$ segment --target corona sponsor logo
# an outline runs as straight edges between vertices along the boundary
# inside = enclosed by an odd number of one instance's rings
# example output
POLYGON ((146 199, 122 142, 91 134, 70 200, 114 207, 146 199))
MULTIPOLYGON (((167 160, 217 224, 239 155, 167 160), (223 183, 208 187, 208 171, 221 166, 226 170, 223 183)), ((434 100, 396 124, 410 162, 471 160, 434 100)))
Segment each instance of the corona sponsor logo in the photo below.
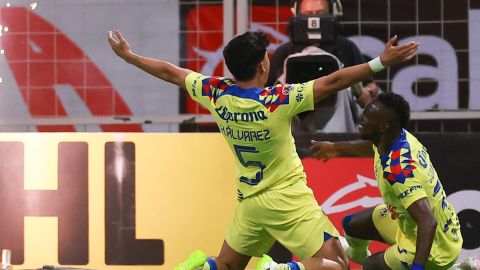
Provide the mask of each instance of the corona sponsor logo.
POLYGON ((242 112, 230 112, 227 107, 223 106, 219 106, 221 107, 215 108, 215 110, 220 118, 224 120, 228 123, 229 121, 234 122, 255 122, 262 121, 268 119, 264 111, 242 112))

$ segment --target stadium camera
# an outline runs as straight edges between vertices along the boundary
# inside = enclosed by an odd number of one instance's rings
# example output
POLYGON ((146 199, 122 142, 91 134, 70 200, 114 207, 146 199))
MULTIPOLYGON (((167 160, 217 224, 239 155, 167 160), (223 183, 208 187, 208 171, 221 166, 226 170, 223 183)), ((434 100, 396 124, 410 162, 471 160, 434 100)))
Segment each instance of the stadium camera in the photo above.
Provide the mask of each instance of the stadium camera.
POLYGON ((343 12, 340 0, 327 0, 329 5, 329 12, 326 14, 301 14, 300 8, 302 0, 292 1, 292 5, 295 10, 295 15, 289 19, 289 30, 290 40, 295 44, 311 45, 315 44, 333 42, 336 40, 336 28, 337 18, 342 15, 343 12))
POLYGON ((295 44, 317 44, 321 42, 334 42, 336 39, 336 20, 335 16, 329 15, 299 15, 289 18, 289 33, 291 41, 295 44))

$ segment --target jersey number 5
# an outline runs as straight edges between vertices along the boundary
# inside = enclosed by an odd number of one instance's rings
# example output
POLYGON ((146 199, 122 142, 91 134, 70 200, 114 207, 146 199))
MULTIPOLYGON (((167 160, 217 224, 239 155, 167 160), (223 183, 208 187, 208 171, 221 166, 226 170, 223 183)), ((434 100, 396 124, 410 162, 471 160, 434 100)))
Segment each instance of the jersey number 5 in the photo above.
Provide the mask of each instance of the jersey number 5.
POLYGON ((250 167, 258 167, 261 169, 255 174, 255 178, 251 179, 247 177, 243 176, 240 177, 240 182, 242 182, 251 185, 257 185, 263 178, 263 172, 266 167, 259 161, 247 161, 242 157, 242 153, 258 153, 257 149, 254 147, 244 146, 234 145, 235 152, 240 162, 243 166, 247 168, 250 167))

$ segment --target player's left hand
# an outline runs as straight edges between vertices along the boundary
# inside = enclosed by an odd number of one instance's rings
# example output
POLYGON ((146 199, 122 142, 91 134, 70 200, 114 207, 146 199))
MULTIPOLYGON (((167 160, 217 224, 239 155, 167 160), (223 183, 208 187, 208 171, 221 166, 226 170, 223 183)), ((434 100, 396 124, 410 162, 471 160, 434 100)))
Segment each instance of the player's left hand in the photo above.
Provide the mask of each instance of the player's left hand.
POLYGON ((385 48, 380 57, 381 63, 386 67, 390 67, 402 63, 411 59, 416 55, 418 48, 420 44, 415 41, 411 41, 401 45, 395 46, 394 45, 398 38, 396 34, 390 41, 386 43, 385 48))

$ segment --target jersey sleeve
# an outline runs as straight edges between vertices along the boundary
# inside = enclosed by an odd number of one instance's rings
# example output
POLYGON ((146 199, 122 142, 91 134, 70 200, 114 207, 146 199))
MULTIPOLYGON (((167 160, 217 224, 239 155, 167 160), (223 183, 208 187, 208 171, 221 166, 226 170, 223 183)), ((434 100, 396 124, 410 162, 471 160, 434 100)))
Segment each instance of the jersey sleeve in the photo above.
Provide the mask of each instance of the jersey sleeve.
POLYGON ((270 109, 273 113, 280 117, 285 118, 290 118, 302 112, 312 110, 314 109, 313 84, 314 80, 305 83, 295 84, 278 85, 270 88, 268 93, 271 93, 272 97, 266 97, 270 99, 265 101, 265 106, 270 109))
POLYGON ((196 72, 192 72, 187 75, 185 79, 185 83, 186 89, 189 95, 195 102, 199 103, 206 108, 210 110, 212 106, 211 100, 212 98, 213 89, 211 89, 210 81, 212 77, 203 75, 196 72))
POLYGON ((389 180, 392 185, 392 188, 396 196, 400 202, 402 206, 406 209, 414 202, 428 196, 425 190, 425 184, 428 178, 425 171, 421 165, 417 162, 413 160, 409 160, 400 165, 399 167, 404 167, 398 171, 390 177, 393 181, 389 180))

